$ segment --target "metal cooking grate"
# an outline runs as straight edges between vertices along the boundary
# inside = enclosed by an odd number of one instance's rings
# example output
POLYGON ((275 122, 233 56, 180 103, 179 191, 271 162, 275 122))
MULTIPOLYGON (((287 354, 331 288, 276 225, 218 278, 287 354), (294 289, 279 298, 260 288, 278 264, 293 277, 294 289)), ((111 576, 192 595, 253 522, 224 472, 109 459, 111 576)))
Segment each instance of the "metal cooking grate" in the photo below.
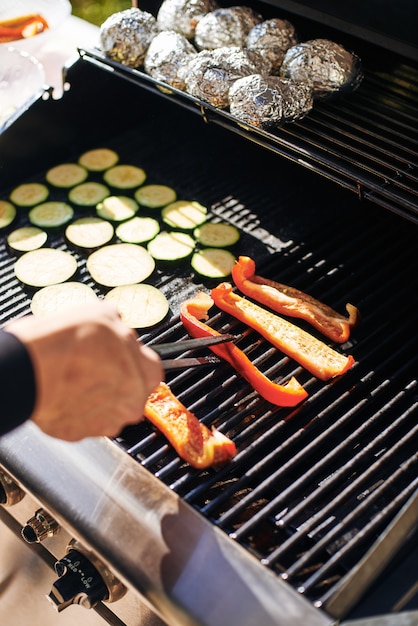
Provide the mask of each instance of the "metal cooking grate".
MULTIPOLYGON (((415 311, 416 278, 415 231, 408 222, 367 203, 354 202, 333 185, 285 162, 277 168, 274 155, 249 144, 243 152, 241 138, 225 136, 223 129, 187 120, 188 133, 184 133, 182 111, 177 109, 176 122, 153 100, 150 107, 156 116, 135 115, 129 132, 106 138, 102 135, 101 142, 120 151, 123 161, 142 165, 152 180, 174 185, 183 196, 196 198, 211 207, 211 219, 226 219, 242 228, 241 249, 258 259, 257 272, 302 289, 343 311, 347 300, 358 306, 363 315, 362 323, 341 350, 352 353, 358 363, 343 377, 325 385, 230 317, 214 310, 209 323, 221 331, 244 332, 239 345, 266 374, 281 382, 295 374, 310 394, 305 404, 295 409, 279 409, 262 400, 225 363, 212 370, 173 373, 168 380, 177 396, 207 425, 213 425, 234 439, 239 453, 228 466, 201 472, 192 469, 181 461, 163 437, 145 422, 125 430, 115 442, 171 489, 288 583, 301 591, 312 603, 327 605, 347 572, 352 571, 394 517, 417 485, 417 345, 415 311)), ((166 293, 172 306, 172 318, 143 337, 149 343, 179 339, 186 336, 177 316, 179 303, 204 286, 187 267, 157 271, 152 281, 166 293)), ((30 295, 15 281, 13 263, 3 239, 0 243, 0 321, 28 312, 30 295)), ((91 284, 83 256, 75 253, 79 263, 79 280, 91 284)), ((50 246, 68 249, 61 233, 50 233, 50 246)), ((86 145, 74 144, 67 159, 74 158, 86 145)))
POLYGON ((219 110, 187 94, 175 89, 161 91, 164 84, 137 70, 130 69, 112 61, 96 50, 82 50, 81 55, 85 60, 111 67, 115 74, 131 81, 203 117, 206 122, 214 122, 339 184, 359 195, 416 223, 418 218, 418 69, 400 63, 388 71, 369 70, 365 59, 365 80, 355 93, 316 103, 312 112, 301 121, 286 125, 274 132, 265 132, 239 122, 226 111, 219 110))

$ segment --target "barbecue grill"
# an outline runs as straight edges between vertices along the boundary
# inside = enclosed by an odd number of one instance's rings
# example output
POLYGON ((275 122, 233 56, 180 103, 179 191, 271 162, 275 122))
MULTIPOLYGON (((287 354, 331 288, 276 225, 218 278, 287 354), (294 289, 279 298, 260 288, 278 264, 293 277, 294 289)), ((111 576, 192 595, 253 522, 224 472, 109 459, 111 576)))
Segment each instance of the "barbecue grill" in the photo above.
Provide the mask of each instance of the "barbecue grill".
MULTIPOLYGON (((238 345, 266 375, 283 383, 294 374, 310 394, 297 408, 277 408, 262 399, 225 362, 212 368, 167 373, 167 381, 178 398, 204 422, 234 439, 239 454, 225 466, 199 472, 184 463, 148 421, 125 429, 117 438, 88 440, 73 444, 50 439, 29 422, 0 440, 2 519, 13 529, 27 528, 27 510, 43 509, 55 532, 38 522, 23 534, 31 546, 57 571, 57 581, 45 592, 60 610, 72 601, 91 606, 110 624, 140 624, 140 617, 126 617, 125 603, 138 596, 157 618, 170 625, 327 625, 358 622, 372 615, 384 615, 387 623, 417 624, 416 534, 418 516, 416 274, 418 70, 411 45, 384 50, 335 16, 320 24, 325 14, 289 1, 282 8, 303 33, 328 34, 358 51, 363 60, 366 78, 356 92, 318 103, 308 117, 269 133, 244 125, 230 115, 134 70, 110 61, 97 49, 83 49, 65 71, 66 90, 62 99, 40 98, 0 136, 0 188, 3 197, 18 182, 42 179, 48 166, 75 159, 86 149, 105 145, 118 151, 122 160, 144 167, 150 180, 173 186, 181 197, 194 198, 208 207, 211 221, 229 221, 241 230, 240 250, 257 260, 257 273, 301 289, 343 312, 348 301, 360 308, 362 323, 339 349, 354 356, 356 365, 342 377, 324 384, 237 321, 214 308, 208 323, 219 331, 240 334, 238 345), (86 588, 78 575, 68 574, 79 559, 92 569, 93 588, 86 588)), ((148 345, 187 337, 178 316, 180 303, 211 284, 198 278, 187 265, 159 268, 151 279, 168 297, 171 312, 163 323, 141 335, 148 345)), ((14 258, 1 242, 0 323, 30 312, 30 293, 13 277, 14 258)), ((87 273, 84 254, 71 251, 78 259, 78 279, 104 294, 87 273)), ((65 250, 69 247, 61 232, 50 233, 50 245, 65 250)), ((263 14, 278 15, 278 6, 262 5, 263 14)))

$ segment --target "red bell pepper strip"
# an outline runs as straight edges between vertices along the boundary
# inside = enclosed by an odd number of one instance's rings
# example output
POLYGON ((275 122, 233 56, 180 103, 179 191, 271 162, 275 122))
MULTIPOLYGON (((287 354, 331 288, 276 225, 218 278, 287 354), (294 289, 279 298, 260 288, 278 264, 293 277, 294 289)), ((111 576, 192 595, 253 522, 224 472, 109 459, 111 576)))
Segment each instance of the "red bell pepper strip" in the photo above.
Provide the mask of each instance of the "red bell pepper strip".
MULTIPOLYGON (((225 360, 266 400, 276 405, 284 407, 292 407, 298 404, 309 395, 295 378, 291 377, 289 381, 283 385, 277 384, 267 378, 233 342, 224 343, 209 347, 216 355, 225 360)), ((209 294, 199 291, 194 298, 182 303, 180 310, 180 318, 189 335, 195 338, 209 336, 221 334, 201 321, 208 319, 208 310, 213 306, 213 301, 209 294)))
POLYGON ((331 340, 338 343, 344 343, 350 337, 350 330, 358 324, 360 317, 358 309, 351 304, 347 304, 346 308, 349 314, 348 318, 342 316, 331 308, 307 294, 292 287, 262 277, 255 274, 255 262, 247 256, 240 256, 232 270, 232 278, 237 288, 244 294, 259 303, 268 307, 278 313, 305 320, 331 340))
POLYGON ((222 283, 210 291, 213 301, 219 308, 235 317, 255 330, 274 346, 295 360, 319 379, 326 380, 346 372, 354 363, 353 356, 344 356, 310 334, 286 320, 233 292, 231 283, 222 283))
POLYGON ((144 411, 145 417, 165 436, 182 459, 197 469, 201 469, 220 464, 228 461, 236 455, 236 447, 233 441, 215 429, 209 430, 205 425, 201 423, 193 413, 185 407, 173 393, 166 383, 160 383, 147 399, 144 411))
POLYGON ((34 36, 49 28, 47 21, 39 14, 32 14, 6 20, 0 21, 0 43, 6 43, 34 36))

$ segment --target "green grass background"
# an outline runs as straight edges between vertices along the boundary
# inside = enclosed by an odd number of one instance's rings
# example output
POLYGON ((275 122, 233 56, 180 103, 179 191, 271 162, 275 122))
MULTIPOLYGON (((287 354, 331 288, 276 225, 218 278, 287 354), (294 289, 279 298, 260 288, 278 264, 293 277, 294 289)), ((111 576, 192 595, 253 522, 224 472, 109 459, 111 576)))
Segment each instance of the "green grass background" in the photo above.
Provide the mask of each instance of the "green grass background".
POLYGON ((130 8, 132 5, 132 0, 70 0, 72 7, 72 14, 98 26, 99 26, 112 14, 119 11, 130 8))

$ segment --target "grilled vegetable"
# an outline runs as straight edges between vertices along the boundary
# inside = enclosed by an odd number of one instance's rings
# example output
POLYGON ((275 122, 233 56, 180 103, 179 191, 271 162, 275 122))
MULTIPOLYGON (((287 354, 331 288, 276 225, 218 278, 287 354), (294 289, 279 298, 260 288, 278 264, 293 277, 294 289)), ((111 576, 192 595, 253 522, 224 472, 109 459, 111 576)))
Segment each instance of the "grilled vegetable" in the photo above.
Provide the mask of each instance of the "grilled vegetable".
POLYGON ((199 203, 195 201, 177 200, 163 208, 161 213, 162 219, 168 226, 183 230, 193 230, 207 220, 207 208, 199 203))
POLYGON ((268 307, 278 313, 302 319, 306 321, 334 342, 343 343, 349 339, 350 330, 358 324, 360 315, 358 309, 351 304, 347 304, 346 308, 349 314, 348 318, 342 316, 328 306, 301 291, 283 284, 255 275, 255 262, 247 256, 239 256, 238 261, 232 269, 232 277, 235 284, 242 293, 256 301, 268 307))
POLYGON ((230 251, 219 248, 205 248, 196 252, 192 257, 191 264, 194 270, 199 274, 206 277, 214 279, 221 279, 229 276, 235 263, 236 259, 234 255, 230 251))
POLYGON ((167 439, 182 459, 195 468, 202 469, 224 463, 234 457, 236 453, 236 447, 233 441, 215 429, 209 430, 204 424, 200 423, 196 416, 182 404, 165 383, 160 383, 154 391, 149 396, 144 409, 144 415, 167 439))
POLYGON ((149 242, 147 246, 148 251, 155 260, 162 261, 169 261, 167 262, 183 260, 191 255, 195 247, 195 242, 193 238, 186 233, 175 231, 170 232, 162 232, 149 242))
POLYGON ((17 40, 29 38, 38 34, 49 28, 48 22, 39 14, 31 14, 0 21, 0 44, 16 41, 17 40))
POLYGON ((96 206, 98 203, 103 201, 110 192, 108 188, 104 184, 93 181, 88 181, 75 186, 69 192, 68 197, 69 201, 78 206, 96 206))
POLYGON ((68 203, 57 201, 47 201, 32 208, 29 213, 29 220, 32 224, 41 228, 58 228, 68 223, 73 218, 74 212, 72 207, 68 203))
POLYGON ((162 291, 151 285, 141 283, 116 287, 108 292, 104 299, 113 303, 116 307, 123 321, 131 328, 140 329, 148 328, 154 326, 165 318, 169 310, 169 305, 166 297, 162 291))
POLYGON ((0 200, 0 229, 5 228, 11 224, 16 217, 17 212, 15 207, 12 203, 5 200, 0 200))
POLYGON ((132 218, 138 210, 138 204, 134 199, 127 196, 117 196, 113 195, 107 197, 97 204, 96 209, 98 215, 102 218, 116 222, 120 222, 132 218))
POLYGON ((269 342, 304 367, 315 376, 322 380, 326 380, 345 373, 354 363, 353 356, 346 356, 337 352, 305 331, 277 315, 242 297, 232 291, 232 285, 228 283, 222 283, 212 290, 211 295, 216 305, 224 311, 232 315, 258 332, 269 342))
POLYGON ((146 174, 143 169, 133 165, 129 165, 119 164, 121 165, 116 165, 106 170, 103 176, 105 182, 112 187, 120 189, 130 189, 141 186, 146 179, 146 174))
POLYGON ((96 148, 85 152, 78 158, 78 163, 90 171, 99 172, 103 171, 112 167, 119 161, 119 155, 114 150, 107 148, 96 148))
POLYGON ((88 175, 87 169, 78 164, 72 163, 62 163, 49 169, 46 174, 46 180, 53 186, 61 188, 69 188, 82 183, 87 179, 88 175))
POLYGON ((22 183, 13 189, 9 197, 11 202, 20 207, 32 207, 47 200, 49 194, 49 190, 47 186, 41 183, 32 182, 34 183, 22 183))
POLYGON ((7 242, 10 248, 18 252, 26 252, 40 248, 47 242, 47 233, 43 230, 34 226, 30 227, 22 227, 15 230, 10 233, 7 238, 7 242))
POLYGON ((37 317, 59 313, 75 306, 80 306, 90 302, 96 301, 98 297, 92 288, 83 283, 70 281, 62 283, 50 285, 42 288, 37 291, 32 298, 30 307, 33 315, 37 317))
POLYGON ((169 186, 158 184, 151 184, 140 187, 135 193, 135 198, 139 204, 145 207, 153 209, 161 208, 175 201, 177 196, 176 191, 169 186))
POLYGON ((159 233, 160 229, 159 223, 156 219, 149 217, 142 217, 136 216, 123 222, 116 227, 116 236, 122 241, 128 243, 144 243, 149 241, 155 237, 159 233))
POLYGON ((114 233, 114 229, 111 223, 98 217, 89 216, 77 219, 67 226, 65 233, 67 240, 75 246, 85 249, 91 250, 107 244, 112 240, 114 233))
POLYGON ((240 237, 239 230, 234 226, 228 223, 220 222, 218 223, 206 222, 194 230, 193 234, 197 241, 203 246, 215 248, 222 248, 231 246, 237 243, 240 237))
POLYGON ((27 252, 18 259, 15 264, 14 269, 15 274, 18 280, 27 285, 34 287, 44 287, 50 285, 64 282, 72 277, 77 272, 77 261, 72 255, 64 251, 51 248, 42 248, 27 252))
MULTIPOLYGON (((296 406, 309 395, 293 376, 285 385, 276 384, 265 376, 233 342, 228 342, 209 347, 216 355, 225 360, 266 400, 278 406, 296 406)), ((195 297, 184 302, 180 309, 180 318, 189 335, 196 338, 221 334, 200 320, 208 320, 208 312, 214 303, 209 294, 199 291, 195 297)))
POLYGON ((91 253, 87 259, 86 264, 87 269, 94 280, 100 284, 109 287, 113 287, 137 283, 141 282, 150 276, 155 267, 155 261, 147 251, 142 247, 136 244, 120 243, 105 246, 91 253))

